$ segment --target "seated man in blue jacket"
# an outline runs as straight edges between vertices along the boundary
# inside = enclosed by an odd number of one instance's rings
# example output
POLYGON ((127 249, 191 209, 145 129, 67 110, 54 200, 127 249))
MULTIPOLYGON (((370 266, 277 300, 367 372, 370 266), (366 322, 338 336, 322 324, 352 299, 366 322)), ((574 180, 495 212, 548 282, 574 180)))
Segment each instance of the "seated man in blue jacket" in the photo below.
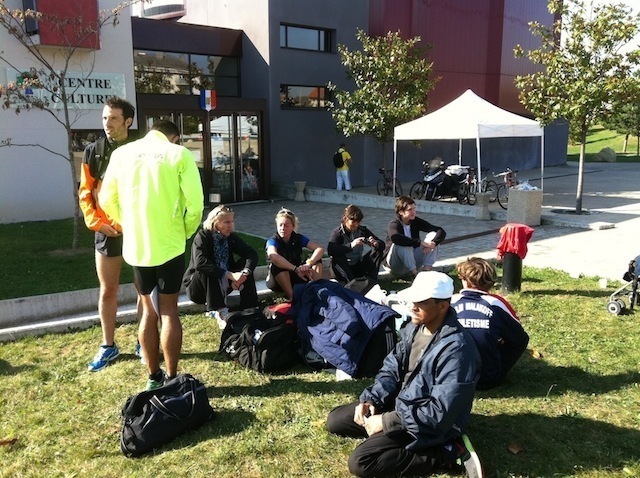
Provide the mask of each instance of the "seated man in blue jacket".
POLYGON ((483 477, 478 457, 464 432, 469 421, 472 404, 481 366, 479 355, 472 338, 458 322, 455 311, 450 307, 450 299, 453 293, 453 280, 445 274, 434 271, 426 271, 418 274, 411 286, 398 294, 412 304, 412 320, 401 332, 401 338, 394 351, 387 356, 373 384, 363 391, 358 401, 338 407, 331 411, 327 419, 327 430, 338 435, 366 439, 352 452, 348 462, 350 472, 359 477, 412 476, 424 476, 444 470, 456 470, 464 468, 470 477, 483 477))

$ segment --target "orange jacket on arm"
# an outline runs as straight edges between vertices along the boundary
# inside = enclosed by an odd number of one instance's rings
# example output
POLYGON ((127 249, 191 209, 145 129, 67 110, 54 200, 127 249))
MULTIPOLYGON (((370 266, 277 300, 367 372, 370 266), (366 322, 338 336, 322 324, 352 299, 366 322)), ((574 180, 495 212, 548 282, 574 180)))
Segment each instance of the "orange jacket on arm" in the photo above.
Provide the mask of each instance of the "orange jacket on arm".
POLYGON ((121 232, 121 226, 114 221, 110 219, 100 206, 98 200, 98 195, 102 181, 94 176, 90 166, 94 159, 97 142, 89 145, 85 150, 82 164, 81 165, 81 175, 80 184, 78 192, 79 201, 79 205, 84 217, 85 224, 90 230, 99 231, 103 224, 108 224, 115 228, 118 232, 121 232))

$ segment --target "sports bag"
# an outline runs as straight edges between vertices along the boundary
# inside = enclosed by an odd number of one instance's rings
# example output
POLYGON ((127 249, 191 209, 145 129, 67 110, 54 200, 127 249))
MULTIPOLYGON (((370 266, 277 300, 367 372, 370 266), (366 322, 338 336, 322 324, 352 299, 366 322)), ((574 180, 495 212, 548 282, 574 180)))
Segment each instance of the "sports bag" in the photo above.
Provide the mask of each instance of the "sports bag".
POLYGON ((243 366, 262 373, 269 373, 288 369, 294 366, 298 361, 295 347, 297 336, 297 330, 292 319, 286 318, 285 316, 268 319, 261 312, 259 315, 243 316, 241 314, 229 316, 221 341, 220 350, 243 366))
POLYGON ((341 152, 336 152, 333 156, 333 163, 336 168, 340 168, 344 166, 344 161, 343 156, 341 152))
POLYGON ((145 391, 129 397, 126 401, 122 411, 123 426, 120 439, 120 448, 125 455, 131 457, 137 457, 149 452, 158 447, 169 442, 189 430, 195 429, 212 419, 215 413, 209 403, 205 385, 189 374, 180 374, 155 390, 145 391))

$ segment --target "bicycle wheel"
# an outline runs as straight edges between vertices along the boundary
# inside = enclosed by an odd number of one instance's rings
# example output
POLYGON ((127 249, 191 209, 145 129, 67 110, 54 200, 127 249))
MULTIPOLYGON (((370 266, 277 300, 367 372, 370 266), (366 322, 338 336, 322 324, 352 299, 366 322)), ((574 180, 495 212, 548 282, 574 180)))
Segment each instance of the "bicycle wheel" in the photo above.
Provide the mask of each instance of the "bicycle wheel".
POLYGON ((459 187, 457 197, 459 203, 462 204, 467 204, 469 201, 469 186, 467 183, 463 183, 459 185, 459 187))
POLYGON ((488 180, 487 182, 483 181, 482 190, 483 188, 482 192, 490 193, 490 202, 494 203, 497 199, 497 194, 498 186, 496 182, 492 180, 488 180))
POLYGON ((410 189, 409 196, 414 199, 422 199, 424 195, 425 191, 424 183, 422 182, 417 182, 412 185, 410 189))
POLYGON ((497 200, 499 204, 502 208, 506 210, 508 206, 508 202, 509 188, 504 184, 503 184, 498 187, 497 192, 497 200))
POLYGON ((471 205, 475 205, 477 198, 476 191, 477 193, 477 181, 473 181, 469 186, 468 199, 468 204, 471 205))
POLYGON ((400 181, 397 179, 395 179, 394 186, 394 192, 395 197, 398 197, 402 195, 403 194, 402 189, 402 187, 400 181))
POLYGON ((385 182, 383 179, 379 179, 377 183, 377 191, 378 195, 387 195, 387 191, 385 187, 385 182))

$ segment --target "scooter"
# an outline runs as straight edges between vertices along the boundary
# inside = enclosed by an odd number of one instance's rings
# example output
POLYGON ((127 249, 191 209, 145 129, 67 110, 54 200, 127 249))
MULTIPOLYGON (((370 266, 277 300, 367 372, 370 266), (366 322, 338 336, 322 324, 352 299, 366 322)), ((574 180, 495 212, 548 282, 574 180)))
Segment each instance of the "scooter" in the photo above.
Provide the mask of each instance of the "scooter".
POLYGON ((410 196, 415 199, 423 199, 433 201, 447 197, 451 197, 460 201, 461 184, 465 182, 469 171, 469 167, 456 165, 446 166, 443 160, 436 159, 423 162, 423 172, 424 176, 423 181, 414 183, 410 191, 410 196))

